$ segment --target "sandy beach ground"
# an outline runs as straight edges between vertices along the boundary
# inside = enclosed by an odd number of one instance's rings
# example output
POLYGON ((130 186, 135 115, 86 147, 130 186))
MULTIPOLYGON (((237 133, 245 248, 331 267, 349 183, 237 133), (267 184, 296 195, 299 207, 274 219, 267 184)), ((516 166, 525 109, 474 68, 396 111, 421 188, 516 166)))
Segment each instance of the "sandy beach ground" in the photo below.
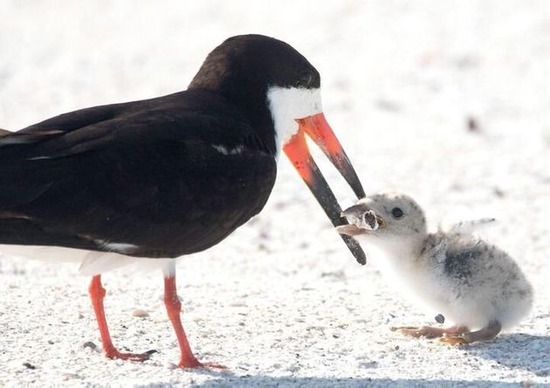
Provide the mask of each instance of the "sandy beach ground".
MULTIPOLYGON (((374 263, 358 266, 286 158, 281 160, 277 184, 264 211, 218 246, 178 261, 178 283, 184 309, 183 321, 198 358, 227 365, 227 371, 173 369, 178 359, 176 340, 163 308, 161 272, 139 273, 117 271, 104 276, 107 315, 116 346, 134 351, 159 350, 145 363, 110 361, 84 343, 101 344, 87 292, 89 278, 78 275, 78 266, 0 256, 0 386, 34 385, 103 386, 326 386, 549 386, 550 380, 550 3, 532 0, 440 1, 229 1, 1 1, 0 6, 0 128, 16 130, 57 114, 88 106, 153 97, 185 89, 207 53, 230 35, 258 32, 285 40, 305 55, 322 73, 324 112, 350 156, 367 191, 392 190, 407 192, 426 208, 433 229, 442 221, 492 216, 500 220, 488 237, 513 254, 537 292, 533 311, 521 324, 491 342, 456 348, 428 340, 409 339, 389 330, 390 326, 434 323, 433 317, 403 299, 381 275, 374 263), (141 319, 132 315, 133 309, 144 309, 150 316, 141 319)), ((343 207, 353 203, 353 194, 325 160, 319 162, 343 207)))

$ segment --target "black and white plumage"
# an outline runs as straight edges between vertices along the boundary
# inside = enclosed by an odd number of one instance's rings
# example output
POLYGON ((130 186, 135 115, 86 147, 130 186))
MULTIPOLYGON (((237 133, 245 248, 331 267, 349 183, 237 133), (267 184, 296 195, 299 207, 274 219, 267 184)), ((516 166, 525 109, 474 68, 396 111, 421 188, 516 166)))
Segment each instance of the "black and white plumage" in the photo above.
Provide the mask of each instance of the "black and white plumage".
POLYGON ((478 226, 494 220, 488 219, 456 224, 448 230, 440 230, 435 233, 428 233, 424 212, 414 200, 403 194, 382 193, 366 197, 342 213, 351 224, 338 227, 339 232, 354 236, 366 247, 369 254, 379 256, 383 271, 392 276, 407 292, 415 295, 417 299, 439 313, 454 324, 451 328, 421 327, 395 328, 406 334, 414 336, 441 337, 444 342, 459 344, 494 338, 503 329, 510 328, 524 318, 530 310, 533 299, 532 287, 515 261, 503 250, 473 235, 471 231, 478 226), (372 214, 376 217, 376 227, 373 227, 372 214))
MULTIPOLYGON (((13 133, 0 132, 0 251, 46 259, 61 260, 61 255, 80 261, 82 273, 93 275, 90 292, 100 330, 105 353, 112 358, 143 360, 150 354, 120 353, 111 342, 103 310, 104 291, 100 276, 105 271, 138 261, 157 264, 164 269, 166 306, 177 335, 181 351, 180 367, 195 367, 203 365, 192 354, 179 318, 180 306, 176 291, 174 258, 206 249, 218 243, 263 209, 275 182, 279 155, 284 150, 335 226, 344 223, 339 205, 308 151, 305 135, 310 136, 346 179, 358 197, 365 195, 353 167, 322 114, 319 73, 300 53, 284 42, 262 35, 243 35, 229 38, 209 54, 186 91, 147 100, 93 107, 60 115, 13 133), (45 252, 44 247, 55 247, 54 251, 45 252), (37 248, 31 254, 27 248, 37 248)), ((365 262, 364 254, 357 242, 345 235, 345 242, 359 261, 365 262)))

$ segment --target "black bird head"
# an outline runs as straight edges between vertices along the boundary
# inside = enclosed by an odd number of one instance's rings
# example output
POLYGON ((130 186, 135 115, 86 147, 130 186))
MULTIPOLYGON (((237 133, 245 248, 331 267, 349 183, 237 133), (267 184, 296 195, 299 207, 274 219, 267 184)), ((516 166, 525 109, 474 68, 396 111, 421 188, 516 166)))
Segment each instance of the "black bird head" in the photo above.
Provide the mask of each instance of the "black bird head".
MULTIPOLYGON (((358 198, 364 197, 365 193, 354 169, 341 145, 326 120, 322 110, 320 89, 321 81, 318 71, 310 64, 306 58, 288 44, 273 38, 260 35, 243 35, 229 38, 210 53, 189 86, 189 89, 198 89, 209 90, 221 95, 248 116, 251 123, 262 137, 268 148, 276 157, 283 149, 335 226, 345 224, 346 220, 341 215, 341 210, 335 197, 309 152, 305 137, 306 133, 317 144, 346 180, 358 198)), ((341 235, 358 261, 364 265, 366 258, 358 243, 349 236, 341 235)))

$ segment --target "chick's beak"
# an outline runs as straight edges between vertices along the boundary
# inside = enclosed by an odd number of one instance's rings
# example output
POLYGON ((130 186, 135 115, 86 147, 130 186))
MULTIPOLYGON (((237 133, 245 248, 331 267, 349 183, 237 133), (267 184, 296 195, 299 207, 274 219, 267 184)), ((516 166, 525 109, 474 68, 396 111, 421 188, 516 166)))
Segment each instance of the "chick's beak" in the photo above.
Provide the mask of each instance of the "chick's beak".
MULTIPOLYGON (((346 225, 346 220, 341 215, 342 211, 333 193, 310 154, 305 137, 305 133, 316 143, 348 183, 358 198, 364 197, 365 193, 354 169, 346 154, 322 113, 321 113, 296 120, 300 126, 298 131, 283 148, 284 151, 331 221, 334 226, 346 225)), ((360 245, 350 236, 346 234, 340 235, 358 262, 362 264, 366 264, 366 257, 360 245)))
POLYGON ((378 229, 382 229, 386 227, 386 222, 375 210, 369 207, 364 203, 359 203, 344 210, 341 214, 342 217, 345 217, 349 224, 336 227, 337 231, 341 234, 352 236, 368 234, 374 234, 378 229))
POLYGON ((360 228, 353 224, 344 224, 346 225, 341 225, 336 227, 336 229, 341 235, 346 236, 355 236, 369 233, 364 229, 360 228))
POLYGON ((358 227, 357 224, 360 224, 362 215, 367 209, 362 205, 358 204, 350 207, 341 212, 341 216, 346 218, 349 223, 350 224, 337 226, 336 229, 341 235, 354 236, 365 234, 368 233, 366 229, 358 227))

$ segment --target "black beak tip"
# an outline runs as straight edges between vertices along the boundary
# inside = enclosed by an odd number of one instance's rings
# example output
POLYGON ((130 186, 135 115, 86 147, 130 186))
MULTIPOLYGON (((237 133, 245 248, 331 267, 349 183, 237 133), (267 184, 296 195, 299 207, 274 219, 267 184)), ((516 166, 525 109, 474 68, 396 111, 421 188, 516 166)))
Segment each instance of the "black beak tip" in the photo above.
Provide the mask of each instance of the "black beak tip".
POLYGON ((358 242, 352 237, 348 235, 341 235, 342 238, 356 259, 357 262, 362 265, 366 265, 367 259, 366 261, 366 256, 363 250, 358 242))

